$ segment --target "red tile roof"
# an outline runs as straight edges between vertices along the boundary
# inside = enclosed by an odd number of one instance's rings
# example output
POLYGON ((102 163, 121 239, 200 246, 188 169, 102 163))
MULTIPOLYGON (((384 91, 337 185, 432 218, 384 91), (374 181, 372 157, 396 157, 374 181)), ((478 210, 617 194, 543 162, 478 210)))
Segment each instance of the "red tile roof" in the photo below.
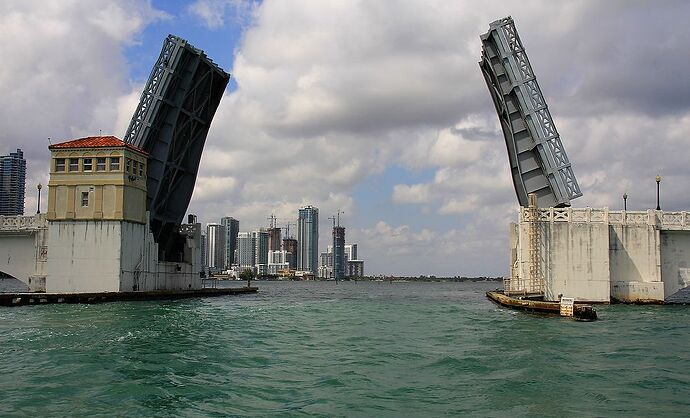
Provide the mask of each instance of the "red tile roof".
POLYGON ((128 144, 114 136, 94 136, 90 137, 86 137, 51 145, 48 147, 50 150, 55 149, 82 148, 95 148, 118 147, 126 147, 135 151, 148 155, 148 153, 130 144, 128 144))

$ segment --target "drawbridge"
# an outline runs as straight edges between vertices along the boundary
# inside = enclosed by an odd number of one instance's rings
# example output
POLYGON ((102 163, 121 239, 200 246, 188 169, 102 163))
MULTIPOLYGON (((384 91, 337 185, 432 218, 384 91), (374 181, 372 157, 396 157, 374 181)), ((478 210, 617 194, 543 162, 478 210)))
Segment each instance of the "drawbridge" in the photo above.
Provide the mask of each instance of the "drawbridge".
POLYGON ((513 183, 520 207, 528 207, 528 194, 536 194, 538 207, 561 207, 570 206, 570 201, 582 195, 564 148, 524 48, 511 17, 506 17, 490 24, 489 31, 481 36, 482 48, 481 60, 479 64, 498 114, 507 148, 513 183))
POLYGON ((160 55, 154 65, 126 134, 123 140, 149 153, 147 184, 147 209, 150 213, 150 228, 159 247, 159 258, 166 261, 180 261, 185 238, 178 230, 189 204, 194 187, 203 149, 210 125, 222 97, 230 76, 207 57, 204 53, 181 38, 170 35, 165 39, 160 55))

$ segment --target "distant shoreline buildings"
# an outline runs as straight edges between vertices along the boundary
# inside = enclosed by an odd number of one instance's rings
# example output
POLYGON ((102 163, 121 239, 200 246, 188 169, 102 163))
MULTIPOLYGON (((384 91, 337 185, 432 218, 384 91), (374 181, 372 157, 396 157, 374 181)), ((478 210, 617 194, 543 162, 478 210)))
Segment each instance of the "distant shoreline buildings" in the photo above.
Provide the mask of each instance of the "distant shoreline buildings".
POLYGON ((334 222, 333 237, 333 245, 329 245, 327 253, 319 253, 318 247, 319 233, 319 209, 308 204, 298 210, 296 223, 288 222, 285 227, 279 227, 275 216, 271 214, 269 228, 260 228, 249 231, 239 231, 239 220, 229 216, 222 217, 219 223, 209 223, 206 227, 206 233, 202 235, 202 263, 206 272, 210 274, 237 278, 243 270, 250 269, 259 277, 267 276, 306 280, 319 278, 340 280, 351 277, 360 277, 364 275, 364 261, 357 258, 357 244, 345 245, 345 228, 334 222), (297 225, 297 239, 290 234, 290 225, 297 225), (335 268, 333 251, 336 247, 335 268))

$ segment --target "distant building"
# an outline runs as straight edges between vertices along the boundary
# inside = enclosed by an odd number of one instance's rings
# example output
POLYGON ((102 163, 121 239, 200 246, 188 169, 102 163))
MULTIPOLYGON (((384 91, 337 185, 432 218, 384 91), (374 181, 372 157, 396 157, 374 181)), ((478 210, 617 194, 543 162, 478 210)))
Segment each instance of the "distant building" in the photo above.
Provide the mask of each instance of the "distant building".
POLYGON ((349 260, 347 263, 347 277, 360 277, 364 276, 364 260, 349 260))
POLYGON ((357 254, 357 244, 346 244, 344 248, 344 252, 345 254, 346 260, 356 260, 358 259, 357 254))
POLYGON ((268 264, 269 239, 269 235, 267 231, 263 228, 252 232, 252 237, 254 238, 255 258, 255 265, 264 264, 268 264))
POLYGON ((15 215, 24 215, 26 162, 21 149, 17 149, 16 152, 0 156, 0 215, 10 216, 15 215))
POLYGON ((335 226, 333 229, 333 277, 337 280, 343 279, 346 274, 346 264, 344 248, 345 244, 345 227, 335 226))
POLYGON ((267 230, 268 234, 268 245, 269 251, 277 251, 281 250, 281 228, 277 227, 272 227, 267 230))
POLYGON ((319 258, 319 266, 318 270, 317 277, 324 279, 333 278, 333 259, 332 246, 328 246, 327 252, 321 252, 319 258))
POLYGON ((203 269, 205 270, 208 268, 207 251, 207 238, 205 233, 201 233, 200 238, 200 261, 203 269))
POLYGON ((226 253, 224 262, 225 266, 225 269, 230 269, 233 264, 235 264, 235 255, 237 247, 237 238, 239 231, 239 221, 232 217, 223 217, 221 220, 221 225, 223 225, 225 229, 225 237, 226 253))
POLYGON ((298 242, 295 238, 284 238, 283 241, 283 248, 287 253, 287 263, 289 264, 289 268, 293 270, 297 269, 298 242))
POLYGON ((240 271, 248 268, 252 268, 255 264, 255 249, 254 238, 250 232, 239 232, 237 240, 237 258, 236 263, 239 267, 240 271))
MULTIPOLYGON (((357 255, 357 244, 344 245, 344 262, 345 266, 344 277, 360 277, 364 275, 364 260, 360 260, 356 259, 357 255)), ((334 278, 334 256, 333 249, 334 247, 329 245, 326 252, 320 253, 320 264, 317 277, 326 279, 329 278, 334 278)))
POLYGON ((250 232, 239 232, 237 242, 237 269, 241 271, 247 268, 251 269, 259 275, 263 275, 268 274, 269 255, 268 246, 268 233, 265 229, 261 229, 250 232))
POLYGON ((298 270, 308 272, 312 274, 316 274, 318 270, 318 251, 319 229, 319 212, 318 208, 311 206, 307 206, 300 209, 298 213, 298 270))
POLYGON ((290 269, 289 262, 287 261, 290 254, 284 250, 279 250, 277 251, 269 251, 268 256, 268 274, 277 275, 282 273, 290 269))
POLYGON ((225 244, 225 229, 222 225, 215 223, 211 223, 207 225, 207 264, 209 269, 214 272, 220 272, 225 269, 225 265, 224 265, 226 253, 225 244))

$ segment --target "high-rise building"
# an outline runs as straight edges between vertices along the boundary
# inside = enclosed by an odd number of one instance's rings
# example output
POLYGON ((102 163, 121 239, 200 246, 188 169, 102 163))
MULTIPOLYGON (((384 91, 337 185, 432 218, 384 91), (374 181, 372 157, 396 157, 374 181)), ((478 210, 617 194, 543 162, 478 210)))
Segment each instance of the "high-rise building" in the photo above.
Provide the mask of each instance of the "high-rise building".
POLYGON ((349 244, 345 245, 344 249, 346 260, 357 260, 357 244, 349 244))
POLYGON ((225 243, 225 229, 222 225, 214 223, 207 224, 207 252, 208 268, 215 272, 219 272, 225 269, 224 263, 226 254, 225 243))
POLYGON ((319 212, 318 208, 311 206, 300 208, 298 214, 298 270, 304 271, 316 274, 318 270, 318 251, 319 229, 319 212))
POLYGON ((333 277, 333 259, 332 246, 328 246, 328 251, 320 253, 319 262, 318 274, 317 275, 319 278, 328 279, 333 277))
POLYGON ((201 233, 200 238, 200 249, 201 265, 205 271, 208 267, 207 250, 208 252, 207 243, 207 237, 205 233, 201 233))
POLYGON ((282 242, 281 241, 281 228, 277 227, 272 227, 268 229, 268 243, 269 251, 280 251, 282 242))
POLYGON ((0 215, 10 216, 15 215, 24 215, 26 163, 21 149, 17 149, 16 152, 0 156, 0 215))
POLYGON ((255 248, 254 239, 251 233, 247 232, 239 232, 237 240, 237 257, 236 264, 243 270, 247 268, 253 268, 255 264, 255 248))
POLYGON ((254 238, 255 254, 255 265, 268 264, 269 238, 269 234, 264 228, 252 232, 252 237, 254 238))
MULTIPOLYGON (((349 244, 344 246, 344 269, 345 267, 344 277, 360 277, 364 275, 364 261, 357 259, 357 244, 349 244)), ((331 278, 335 277, 334 272, 334 247, 329 245, 326 252, 322 252, 320 255, 319 278, 331 278)))
POLYGON ((298 241, 293 238, 284 238, 283 241, 283 248, 287 253, 287 263, 289 264, 289 268, 293 270, 297 269, 298 245, 298 241))
POLYGON ((237 239, 239 231, 239 222, 237 219, 230 217, 223 217, 221 220, 221 225, 223 225, 225 229, 226 252, 225 259, 225 268, 230 269, 232 265, 236 263, 235 257, 235 253, 237 248, 237 239))
POLYGON ((340 280, 344 278, 346 274, 346 264, 344 248, 345 244, 345 228, 340 226, 333 226, 333 276, 336 280, 340 280))

